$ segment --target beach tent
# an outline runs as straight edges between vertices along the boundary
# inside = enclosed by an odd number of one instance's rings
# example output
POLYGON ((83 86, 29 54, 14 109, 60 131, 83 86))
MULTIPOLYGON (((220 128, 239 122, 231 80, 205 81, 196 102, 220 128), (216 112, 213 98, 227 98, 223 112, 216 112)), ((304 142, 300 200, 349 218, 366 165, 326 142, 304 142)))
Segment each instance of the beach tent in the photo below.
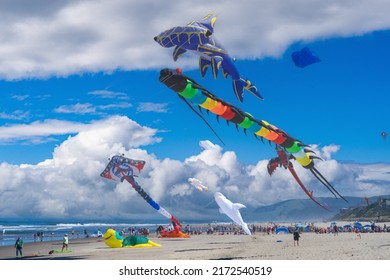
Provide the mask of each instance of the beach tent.
POLYGON ((310 229, 306 226, 301 224, 296 224, 295 227, 296 228, 300 231, 303 232, 308 232, 309 230, 310 229))
POLYGON ((349 224, 345 224, 343 227, 343 231, 345 232, 349 232, 352 231, 352 226, 349 224))
POLYGON ((295 227, 299 229, 297 230, 304 232, 308 232, 309 230, 310 229, 306 226, 301 224, 296 224, 295 227))
POLYGON ((279 227, 275 230, 276 234, 288 234, 289 232, 288 228, 283 226, 279 227))
POLYGON ((361 223, 359 222, 355 222, 353 226, 354 228, 359 230, 360 231, 364 230, 363 229, 363 227, 361 223))
POLYGON ((372 228, 370 224, 366 224, 365 226, 364 224, 363 230, 364 228, 364 232, 371 232, 372 230, 372 228))

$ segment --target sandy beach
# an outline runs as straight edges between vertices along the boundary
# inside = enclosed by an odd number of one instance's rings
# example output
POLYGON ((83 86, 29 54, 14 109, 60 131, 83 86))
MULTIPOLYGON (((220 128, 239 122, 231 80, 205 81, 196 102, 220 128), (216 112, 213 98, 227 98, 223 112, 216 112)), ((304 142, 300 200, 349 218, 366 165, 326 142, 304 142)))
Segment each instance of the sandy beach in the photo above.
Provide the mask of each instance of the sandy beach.
MULTIPOLYGON (((69 252, 56 252, 49 254, 51 250, 61 250, 62 241, 53 241, 29 243, 25 244, 23 250, 23 259, 28 260, 390 260, 390 233, 386 232, 376 233, 362 233, 361 238, 355 233, 342 232, 335 236, 331 233, 319 234, 312 232, 303 232, 298 246, 294 246, 292 234, 275 234, 257 233, 252 237, 247 235, 219 234, 210 234, 192 235, 189 239, 169 238, 158 238, 152 235, 149 239, 161 245, 161 247, 147 248, 111 248, 107 246, 102 238, 70 239, 69 246, 69 252)), ((15 260, 15 248, 11 246, 0 247, 0 260, 15 260)))

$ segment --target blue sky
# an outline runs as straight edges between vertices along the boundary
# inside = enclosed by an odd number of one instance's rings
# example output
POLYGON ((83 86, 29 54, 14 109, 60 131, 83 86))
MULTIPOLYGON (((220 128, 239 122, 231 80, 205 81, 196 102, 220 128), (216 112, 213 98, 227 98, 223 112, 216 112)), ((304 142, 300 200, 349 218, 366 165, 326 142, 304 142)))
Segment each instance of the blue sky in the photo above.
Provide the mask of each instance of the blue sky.
MULTIPOLYGON (((211 189, 233 196, 254 207, 292 198, 305 198, 304 194, 289 176, 281 171, 271 178, 264 171, 267 161, 275 155, 274 147, 260 142, 253 137, 217 121, 213 115, 203 114, 224 141, 224 146, 203 122, 171 91, 158 81, 159 71, 165 67, 179 67, 189 76, 218 96, 236 105, 261 120, 265 120, 313 147, 325 160, 318 165, 342 194, 359 196, 389 194, 390 144, 379 136, 382 131, 390 131, 387 114, 390 102, 388 73, 390 36, 390 21, 384 11, 390 8, 380 1, 367 5, 362 1, 332 1, 328 3, 299 1, 289 8, 280 1, 244 1, 246 5, 239 5, 232 0, 222 6, 218 1, 197 1, 195 9, 181 13, 190 1, 155 3, 155 10, 150 10, 146 1, 117 1, 93 3, 86 1, 51 2, 39 1, 46 9, 38 10, 28 5, 1 4, 0 15, 9 22, 0 29, 0 55, 5 58, 0 63, 0 160, 4 182, 0 183, 1 199, 0 216, 24 216, 32 206, 36 215, 69 217, 77 215, 114 215, 117 208, 137 199, 124 184, 114 185, 98 177, 108 157, 118 153, 150 160, 141 180, 154 199, 175 209, 178 198, 192 200, 193 191, 186 182, 187 177, 200 177, 209 184, 211 189), (262 102, 247 92, 242 105, 235 99, 231 80, 219 76, 215 81, 209 72, 204 79, 198 74, 196 54, 187 53, 175 63, 171 57, 173 49, 163 49, 152 38, 163 30, 201 18, 214 9, 218 16, 214 34, 237 60, 236 65, 242 75, 250 80, 266 98, 262 102), (322 61, 302 69, 294 66, 290 54, 307 45, 322 61), (20 192, 26 192, 25 197, 34 196, 33 201, 16 210, 8 197, 20 192), (110 203, 111 211, 101 210, 101 194, 106 191, 121 202, 118 206, 110 203), (62 202, 64 186, 71 192, 80 193, 77 197, 70 195, 62 202), (211 148, 205 148, 205 140, 216 144, 211 148), (57 181, 51 177, 57 174, 57 181)), ((306 184, 313 186, 319 196, 329 196, 327 192, 302 170, 298 170, 306 184)), ((205 203, 211 199, 196 196, 205 203)))
MULTIPOLYGON (((378 31, 364 35, 345 38, 334 38, 314 42, 293 44, 280 57, 238 61, 237 66, 258 88, 266 99, 261 102, 246 92, 244 104, 239 104, 235 99, 230 80, 219 77, 216 81, 210 77, 201 78, 197 69, 182 70, 214 93, 251 113, 259 119, 263 119, 279 127, 306 143, 324 145, 334 144, 342 146, 334 158, 338 160, 365 163, 390 161, 389 145, 380 137, 380 132, 389 130, 386 114, 389 98, 390 86, 386 77, 390 58, 387 54, 387 47, 390 43, 390 31, 378 31), (323 60, 304 69, 294 66, 290 56, 293 51, 300 49, 306 45, 323 60)), ((181 160, 197 151, 199 140, 209 139, 217 144, 222 144, 203 123, 177 96, 158 81, 159 69, 140 71, 116 71, 112 73, 89 73, 61 78, 51 77, 44 79, 27 79, 12 81, 1 80, 2 95, 1 122, 3 128, 50 119, 56 119, 86 123, 115 114, 125 115, 139 123, 159 130, 158 135, 164 139, 161 144, 147 148, 160 157, 168 157, 181 160), (187 132, 193 133, 189 138, 187 132)), ((3 142, 0 148, 2 160, 14 163, 37 163, 51 156, 53 149, 69 134, 59 135, 48 135, 36 143, 31 139, 13 139, 3 142)), ((204 115, 222 137, 228 149, 235 150, 242 161, 253 163, 273 153, 273 149, 234 129, 216 121, 215 117, 204 115)))

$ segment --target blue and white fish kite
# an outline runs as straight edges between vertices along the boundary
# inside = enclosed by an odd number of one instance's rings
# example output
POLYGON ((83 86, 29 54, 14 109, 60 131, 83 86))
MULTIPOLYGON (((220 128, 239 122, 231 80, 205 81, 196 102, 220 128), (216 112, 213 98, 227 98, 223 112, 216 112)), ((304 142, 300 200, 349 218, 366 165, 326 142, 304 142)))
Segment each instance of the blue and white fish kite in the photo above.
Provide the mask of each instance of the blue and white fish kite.
POLYGON ((219 69, 222 69, 222 73, 224 77, 230 76, 233 80, 233 88, 238 101, 243 102, 244 90, 245 89, 260 99, 264 99, 258 92, 257 88, 248 80, 240 76, 239 72, 234 64, 234 60, 224 48, 217 41, 213 35, 214 31, 214 27, 217 17, 211 13, 199 21, 193 21, 185 26, 177 26, 165 31, 154 37, 154 40, 162 46, 166 48, 175 47, 173 54, 174 62, 187 51, 191 51, 200 56, 199 61, 199 66, 202 77, 204 77, 209 66, 211 67, 214 78, 216 79, 219 69))

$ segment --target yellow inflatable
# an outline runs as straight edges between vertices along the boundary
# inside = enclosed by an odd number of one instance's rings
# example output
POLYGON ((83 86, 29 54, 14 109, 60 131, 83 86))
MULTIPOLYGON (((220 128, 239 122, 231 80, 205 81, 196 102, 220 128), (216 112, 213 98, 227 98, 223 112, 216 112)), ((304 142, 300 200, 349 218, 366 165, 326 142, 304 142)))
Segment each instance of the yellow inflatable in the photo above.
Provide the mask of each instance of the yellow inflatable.
POLYGON ((161 247, 161 245, 154 242, 143 236, 137 235, 133 236, 129 236, 125 238, 113 229, 108 229, 104 235, 104 240, 107 246, 111 247, 112 248, 142 248, 161 247))

